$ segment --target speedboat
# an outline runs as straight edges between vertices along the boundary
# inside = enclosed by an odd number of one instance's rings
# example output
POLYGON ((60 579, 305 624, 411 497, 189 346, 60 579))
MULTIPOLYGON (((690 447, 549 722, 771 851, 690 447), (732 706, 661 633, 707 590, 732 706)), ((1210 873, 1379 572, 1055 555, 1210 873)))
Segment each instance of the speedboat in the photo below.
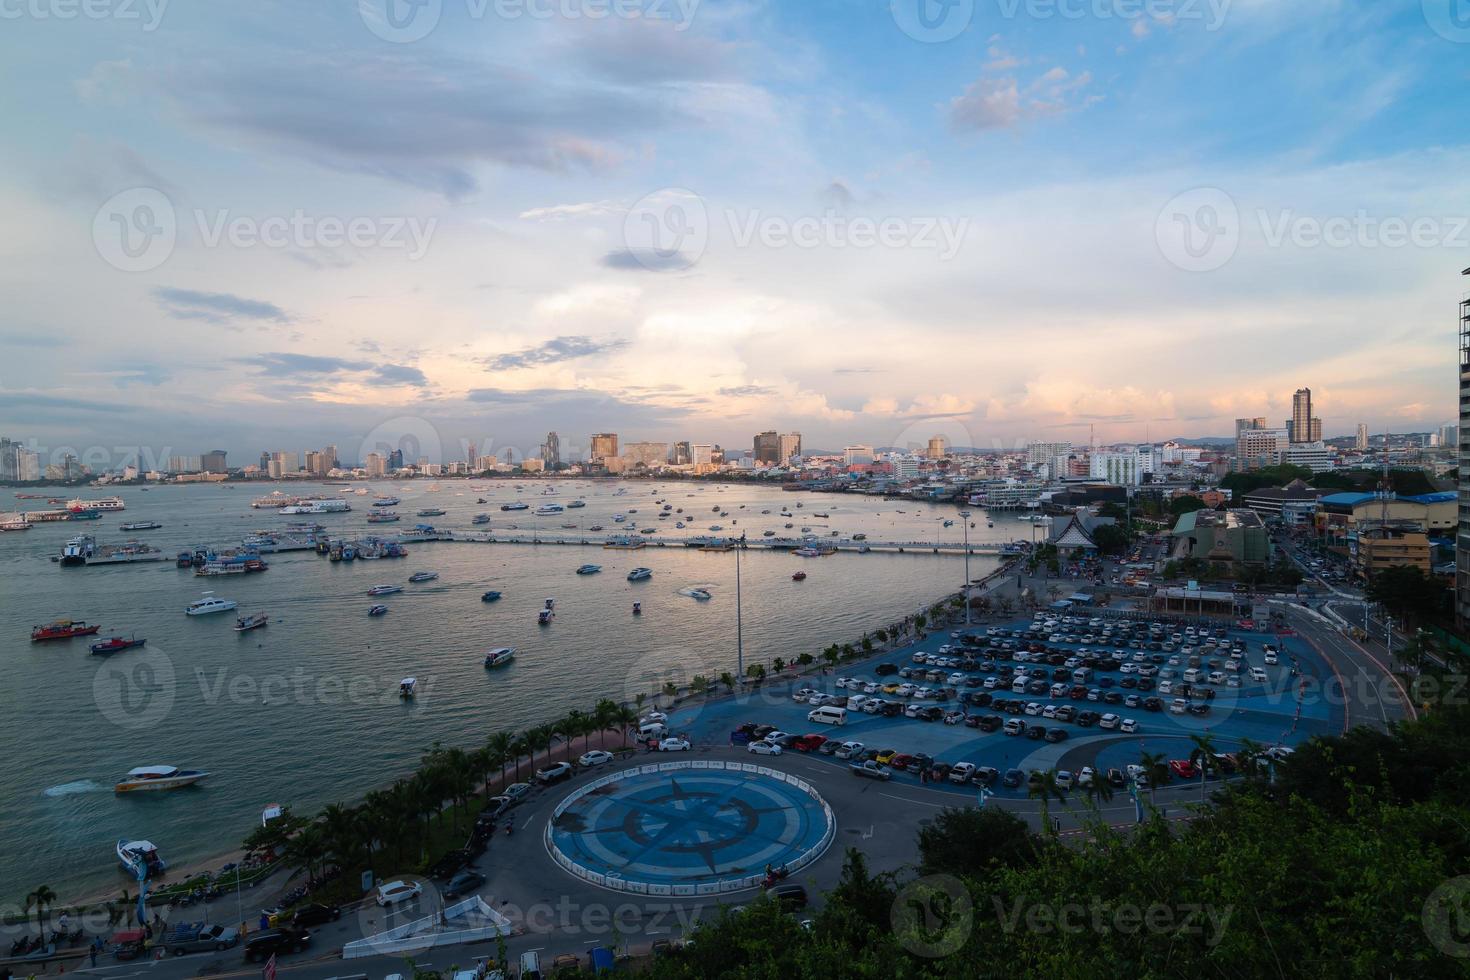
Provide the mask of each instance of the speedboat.
POLYGON ((409 577, 409 582, 414 583, 421 583, 435 580, 439 578, 439 573, 430 571, 421 571, 413 574, 409 577))
POLYGON ((529 504, 519 501, 517 502, 502 505, 500 509, 503 511, 521 511, 529 509, 529 504))
POLYGON ((159 855, 156 846, 146 840, 138 840, 130 841, 125 838, 117 840, 116 854, 124 870, 143 877, 155 877, 161 875, 166 869, 166 863, 159 855))
POLYGON ((496 648, 487 652, 484 659, 484 667, 489 668, 495 668, 508 665, 513 661, 517 652, 515 648, 496 648))
POLYGON ((97 634, 101 626, 96 625, 90 625, 82 621, 59 620, 51 624, 33 627, 31 634, 31 642, 37 642, 70 638, 97 634))
POLYGON ((641 602, 633 602, 632 614, 636 616, 641 615, 642 611, 641 602))
POLYGON ((368 614, 369 616, 374 617, 385 615, 389 610, 389 606, 378 604, 370 607, 368 614))
POLYGON ((477 525, 486 525, 490 524, 491 520, 490 516, 487 514, 478 514, 472 520, 472 524, 477 525))
POLYGON ((442 509, 436 508, 425 508, 417 512, 416 516, 421 517, 432 517, 445 516, 446 512, 442 509))
POLYGON ((284 814, 284 809, 280 803, 269 803, 262 809, 261 816, 261 823, 262 827, 268 826, 270 822, 281 818, 284 814))
POLYGON ((600 532, 604 530, 604 526, 599 524, 591 526, 588 530, 592 532, 600 532))
POLYGON ((858 533, 853 535, 853 540, 858 541, 863 541, 867 539, 867 535, 864 533, 858 533))
POLYGON ((652 570, 644 567, 638 567, 628 573, 627 581, 642 581, 650 579, 653 574, 652 570))
POLYGON ((131 769, 123 780, 115 784, 115 792, 120 793, 140 791, 169 790, 191 785, 208 776, 209 772, 198 770, 183 770, 170 766, 148 766, 131 769))
POLYGON ((793 581, 804 581, 807 577, 807 573, 803 571, 795 572, 792 577, 793 581))
POLYGON ((549 626, 554 616, 554 611, 544 608, 538 612, 538 625, 545 626, 549 626))
POLYGON ((538 516, 545 516, 563 513, 565 509, 563 505, 552 503, 539 506, 535 512, 538 516))
POLYGON ((708 600, 712 598, 712 593, 705 589, 701 588, 689 588, 682 593, 686 596, 697 600, 708 600))
POLYGON ((576 573, 579 575, 590 575, 599 573, 602 569, 600 565, 592 564, 584 564, 578 568, 576 573))
POLYGON ((482 594, 482 602, 494 602, 499 600, 502 596, 502 592, 494 590, 490 590, 482 594))
POLYGON ((762 533, 764 537, 774 537, 776 532, 772 530, 768 530, 762 533))
POLYGON ((554 611, 555 607, 555 599, 548 597, 544 602, 544 609, 548 611, 554 611))
POLYGON ((102 641, 91 644, 89 648, 91 653, 97 655, 108 655, 129 649, 146 645, 146 639, 131 637, 114 636, 102 641))
POLYGON ((415 677, 404 678, 400 683, 399 696, 405 700, 410 700, 415 696, 417 682, 415 677))
POLYGON ((269 615, 265 613, 258 613, 250 616, 238 618, 233 630, 240 632, 244 632, 249 631, 267 626, 269 622, 269 615))
POLYGON ((398 585, 378 585, 367 591, 367 595, 372 596, 382 596, 400 593, 404 591, 403 587, 398 585))
POLYGON ((186 615, 195 616, 219 613, 236 610, 238 604, 236 600, 216 598, 211 592, 205 592, 202 598, 191 602, 185 609, 186 615))

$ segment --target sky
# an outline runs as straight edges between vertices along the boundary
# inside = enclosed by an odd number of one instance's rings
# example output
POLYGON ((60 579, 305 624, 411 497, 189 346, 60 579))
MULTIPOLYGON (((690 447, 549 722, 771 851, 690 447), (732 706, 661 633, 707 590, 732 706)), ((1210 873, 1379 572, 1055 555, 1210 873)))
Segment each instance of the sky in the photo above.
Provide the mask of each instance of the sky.
POLYGON ((1456 305, 1470 286, 1470 14, 1459 0, 513 0, 0 0, 0 208, 0 433, 48 448, 138 447, 158 457, 226 447, 242 463, 263 449, 404 444, 453 460, 464 451, 531 453, 551 429, 573 456, 593 432, 748 447, 757 430, 802 431, 806 448, 920 445, 937 433, 954 445, 1009 448, 1033 441, 1105 442, 1230 435, 1236 416, 1288 418, 1292 391, 1308 385, 1328 435, 1433 429, 1456 414, 1456 305))

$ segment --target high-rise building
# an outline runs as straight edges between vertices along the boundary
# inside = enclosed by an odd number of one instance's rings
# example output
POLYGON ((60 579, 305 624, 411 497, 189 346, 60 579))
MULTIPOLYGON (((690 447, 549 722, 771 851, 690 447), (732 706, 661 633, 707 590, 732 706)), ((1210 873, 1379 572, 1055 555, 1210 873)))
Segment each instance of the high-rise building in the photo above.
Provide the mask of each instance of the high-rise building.
POLYGON ((1309 388, 1300 388, 1293 394, 1292 413, 1290 424, 1290 438, 1292 442, 1308 442, 1313 441, 1310 435, 1313 421, 1311 392, 1309 388))
POLYGON ((1358 451, 1366 451, 1369 447, 1369 435, 1368 426, 1364 423, 1359 423, 1357 427, 1357 431, 1355 447, 1358 451))
POLYGON ((1452 448, 1457 447, 1459 440, 1459 426, 1454 423, 1444 423, 1439 430, 1439 445, 1442 447, 1452 448))
POLYGON ((710 465, 714 463, 715 447, 709 444, 691 444, 691 461, 695 466, 706 465, 710 465))
POLYGON ((1322 442, 1322 420, 1318 417, 1314 417, 1310 419, 1309 436, 1308 442, 1322 442))
POLYGON ((388 455, 386 461, 386 466, 389 471, 395 471, 403 469, 405 465, 403 450, 401 448, 392 450, 388 455))
POLYGON ((207 473, 226 473, 228 468, 226 463, 227 451, 220 449, 215 449, 201 455, 201 468, 207 473))
POLYGON ((364 467, 367 477, 372 478, 380 478, 386 476, 386 458, 376 452, 369 453, 364 461, 364 467))
POLYGON ((41 458, 39 452, 26 449, 22 447, 17 449, 16 455, 17 474, 15 479, 19 482, 36 482, 42 478, 41 458))
POLYGON ((632 442, 625 447, 623 457, 630 467, 641 465, 647 468, 652 468, 663 465, 667 461, 669 447, 667 443, 657 442, 632 442))
POLYGON ((948 452, 945 437, 937 435, 930 438, 928 442, 926 454, 929 459, 936 460, 944 458, 948 452))
POLYGON ((619 456, 618 437, 616 433, 597 433, 590 436, 590 459, 594 462, 600 462, 610 458, 615 458, 619 456))
POLYGON ((330 467, 324 454, 320 451, 310 450, 305 455, 305 469, 311 476, 325 477, 330 467))
POLYGON ((1126 452, 1097 452, 1090 455, 1089 462, 1089 478, 1104 480, 1112 485, 1133 486, 1140 482, 1139 456, 1135 450, 1126 452))
POLYGON ((780 463, 785 464, 790 463, 791 460, 802 455, 802 438, 800 432, 793 432, 780 435, 780 463))
POLYGON ((1071 453, 1072 447, 1070 443, 1030 443, 1027 448, 1028 458, 1028 467, 1034 470, 1044 465, 1048 466, 1052 465, 1055 459, 1060 456, 1065 457, 1071 453))
POLYGON ((780 437, 776 431, 770 430, 757 434, 754 438, 754 459, 756 463, 761 464, 774 465, 782 462, 780 455, 780 437))
POLYGON ((1265 423, 1265 419, 1237 420, 1236 449, 1236 467, 1242 471, 1280 464, 1283 450, 1289 444, 1286 428, 1272 429, 1254 423, 1265 423))
POLYGON ((0 480, 7 481, 14 481, 18 479, 18 454, 22 447, 20 443, 15 443, 7 437, 0 439, 0 480))
POLYGON ((276 451, 269 454, 266 467, 268 475, 272 478, 278 479, 284 476, 293 476, 300 470, 297 454, 291 451, 276 451))
POLYGON ((321 450, 322 454, 325 459, 328 469, 339 468, 340 464, 337 445, 328 445, 321 450))
POLYGON ((670 460, 674 465, 687 465, 693 463, 693 455, 691 442, 686 441, 675 442, 671 453, 670 460))
POLYGON ((547 469, 554 470, 558 468, 561 461, 558 435, 554 430, 547 434, 546 440, 541 448, 541 457, 547 469))
MULTIPOLYGON (((1470 624, 1470 454, 1467 450, 1467 444, 1462 438, 1458 445, 1458 526, 1456 542, 1456 619, 1462 628, 1470 624)), ((1462 298, 1459 309, 1460 325, 1459 339, 1460 403, 1459 432, 1464 433, 1470 425, 1470 293, 1462 298)), ((1470 267, 1461 274, 1470 277, 1470 267)))
POLYGON ((201 472, 202 468, 202 457, 196 456, 174 455, 169 457, 167 467, 169 472, 176 474, 201 472))
POLYGON ((844 451, 844 463, 848 466, 871 464, 874 460, 874 451, 871 446, 863 445, 847 446, 844 451))

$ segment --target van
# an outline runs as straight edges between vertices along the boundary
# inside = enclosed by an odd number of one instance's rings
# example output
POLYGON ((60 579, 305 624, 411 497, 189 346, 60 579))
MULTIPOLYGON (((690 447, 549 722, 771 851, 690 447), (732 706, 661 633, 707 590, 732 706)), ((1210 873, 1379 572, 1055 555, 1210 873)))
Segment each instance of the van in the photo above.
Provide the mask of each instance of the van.
POLYGON ((539 955, 535 950, 522 953, 519 960, 519 977, 523 980, 541 980, 541 973, 539 955))
POLYGON ((639 739, 654 738, 664 738, 668 733, 668 728, 661 722, 656 722, 650 721, 639 726, 638 733, 639 739))
POLYGON ((1073 670, 1072 676, 1074 683, 1079 684, 1088 684, 1092 682, 1094 677, 1094 673, 1092 669, 1087 667, 1079 667, 1073 670))
POLYGON ((1025 723, 1019 719, 1013 718, 1006 721, 1004 725, 1004 731, 1007 736, 1018 736, 1024 733, 1027 727, 1025 723))
POLYGON ((1183 680, 1187 683, 1195 683, 1199 681, 1201 676, 1201 671, 1196 668, 1192 667, 1185 670, 1183 680))
POLYGON ((810 711, 807 716, 808 721, 814 723, 840 726, 845 725, 847 718, 847 709, 833 706, 823 706, 810 711))
POLYGON ((1012 682, 1011 687, 1012 693, 1021 694, 1025 694, 1027 689, 1029 678, 1023 675, 1017 675, 1012 682))

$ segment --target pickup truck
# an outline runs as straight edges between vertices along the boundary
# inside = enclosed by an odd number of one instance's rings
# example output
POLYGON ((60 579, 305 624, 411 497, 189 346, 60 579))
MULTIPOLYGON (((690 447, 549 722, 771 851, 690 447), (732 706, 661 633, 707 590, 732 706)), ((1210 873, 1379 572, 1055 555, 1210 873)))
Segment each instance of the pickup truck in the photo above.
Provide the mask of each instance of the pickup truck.
POLYGON ((849 769, 857 776, 886 781, 890 779, 892 774, 891 769, 873 760, 850 764, 849 769))
POLYGON ((163 938, 162 944, 169 954, 179 957, 188 953, 211 951, 221 951, 235 946, 240 941, 237 929, 199 922, 181 924, 163 938))

